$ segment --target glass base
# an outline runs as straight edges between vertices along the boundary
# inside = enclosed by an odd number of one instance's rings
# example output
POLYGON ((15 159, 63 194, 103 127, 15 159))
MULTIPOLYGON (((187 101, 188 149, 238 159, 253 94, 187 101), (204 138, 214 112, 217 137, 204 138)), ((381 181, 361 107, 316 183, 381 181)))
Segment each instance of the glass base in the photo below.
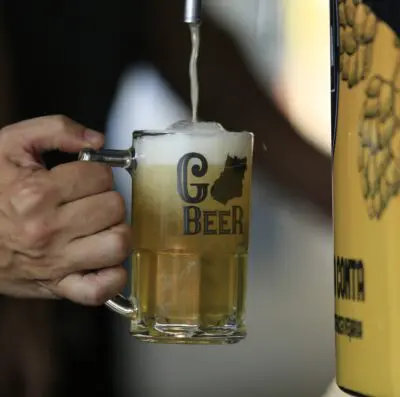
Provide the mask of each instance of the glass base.
POLYGON ((154 336, 142 334, 133 334, 137 339, 143 342, 159 344, 180 344, 203 345, 222 345, 235 344, 241 341, 245 338, 245 335, 218 336, 208 336, 182 337, 158 336, 154 336))
POLYGON ((131 335, 143 342, 162 344, 181 344, 204 345, 220 345, 235 344, 246 338, 246 332, 244 327, 239 328, 233 327, 225 328, 217 327, 207 329, 207 332, 201 330, 197 327, 165 326, 160 329, 160 327, 154 328, 151 331, 142 329, 131 329, 131 335))

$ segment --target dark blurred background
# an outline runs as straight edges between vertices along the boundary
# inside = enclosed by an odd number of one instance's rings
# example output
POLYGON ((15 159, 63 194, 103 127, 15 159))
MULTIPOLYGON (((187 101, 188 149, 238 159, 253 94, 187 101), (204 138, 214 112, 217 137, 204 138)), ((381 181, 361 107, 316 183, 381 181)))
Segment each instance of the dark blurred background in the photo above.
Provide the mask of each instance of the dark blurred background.
MULTIPOLYGON (((129 336, 129 324, 103 308, 85 308, 66 302, 20 301, 2 297, 0 303, 0 395, 16 397, 103 397, 178 397, 182 396, 283 397, 292 395, 319 397, 333 376, 333 298, 331 292, 332 237, 330 219, 330 189, 329 160, 330 146, 329 59, 329 3, 317 0, 205 0, 207 15, 203 25, 200 59, 200 117, 221 122, 226 128, 251 130, 256 133, 256 169, 253 187, 253 212, 248 293, 248 338, 238 345, 223 347, 157 346, 142 344, 129 336)), ((0 125, 47 114, 64 114, 91 127, 105 132, 108 147, 122 148, 130 145, 130 131, 141 128, 163 128, 175 121, 189 116, 188 66, 190 43, 188 28, 181 21, 184 1, 146 0, 86 1, 72 0, 23 2, 0 0, 0 125)), ((130 184, 128 175, 115 171, 116 186, 129 202, 130 184)), ((45 158, 49 168, 61 162, 76 160, 76 156, 52 153, 45 158)))

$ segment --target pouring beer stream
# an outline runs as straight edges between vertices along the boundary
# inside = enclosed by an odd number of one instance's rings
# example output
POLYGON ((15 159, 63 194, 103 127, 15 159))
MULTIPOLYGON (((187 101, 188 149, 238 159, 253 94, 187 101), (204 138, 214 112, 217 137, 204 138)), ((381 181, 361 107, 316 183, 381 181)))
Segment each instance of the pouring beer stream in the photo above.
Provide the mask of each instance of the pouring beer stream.
POLYGON ((199 53, 200 41, 200 34, 201 16, 202 4, 201 0, 187 0, 185 6, 184 22, 188 24, 189 26, 191 37, 192 49, 189 66, 190 89, 191 93, 192 119, 193 123, 197 122, 198 102, 199 95, 198 74, 197 66, 199 53))

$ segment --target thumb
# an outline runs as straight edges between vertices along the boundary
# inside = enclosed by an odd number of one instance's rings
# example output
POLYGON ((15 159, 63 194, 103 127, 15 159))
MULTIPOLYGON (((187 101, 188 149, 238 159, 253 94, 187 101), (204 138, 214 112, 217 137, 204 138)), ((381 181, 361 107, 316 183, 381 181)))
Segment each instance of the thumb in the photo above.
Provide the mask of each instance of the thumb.
POLYGON ((20 163, 35 161, 36 162, 41 152, 55 149, 66 152, 78 152, 85 148, 89 148, 98 149, 104 144, 104 139, 101 133, 89 129, 64 116, 46 116, 23 121, 6 127, 1 131, 0 138, 0 150, 15 162, 20 163))

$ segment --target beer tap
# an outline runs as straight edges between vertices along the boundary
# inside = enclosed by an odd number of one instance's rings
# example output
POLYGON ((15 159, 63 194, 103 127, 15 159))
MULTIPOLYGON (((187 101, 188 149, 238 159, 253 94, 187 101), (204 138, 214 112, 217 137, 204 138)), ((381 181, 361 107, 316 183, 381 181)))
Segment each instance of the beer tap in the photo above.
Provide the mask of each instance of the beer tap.
POLYGON ((190 24, 200 24, 201 22, 202 0, 185 0, 184 22, 190 24))

